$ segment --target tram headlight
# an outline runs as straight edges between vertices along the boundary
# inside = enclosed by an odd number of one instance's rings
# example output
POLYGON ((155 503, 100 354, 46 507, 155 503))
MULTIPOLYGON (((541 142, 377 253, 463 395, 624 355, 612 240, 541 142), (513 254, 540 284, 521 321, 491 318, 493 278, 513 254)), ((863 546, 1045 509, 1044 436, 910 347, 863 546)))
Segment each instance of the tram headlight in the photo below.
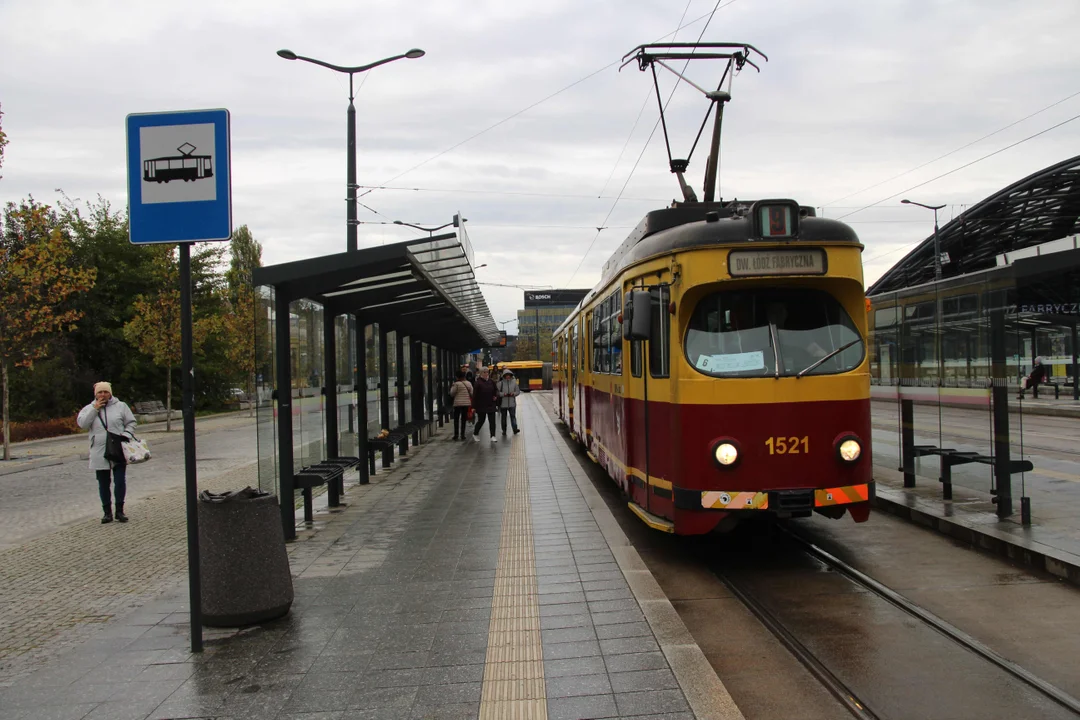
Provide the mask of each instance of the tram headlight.
POLYGON ((721 469, 730 469, 736 466, 741 459, 741 451, 738 442, 731 438, 721 438, 714 441, 711 446, 711 452, 714 463, 721 469))
POLYGON ((838 438, 835 445, 837 457, 840 462, 847 464, 854 464, 859 461, 862 455, 862 445, 861 441, 858 437, 851 434, 845 434, 838 438))

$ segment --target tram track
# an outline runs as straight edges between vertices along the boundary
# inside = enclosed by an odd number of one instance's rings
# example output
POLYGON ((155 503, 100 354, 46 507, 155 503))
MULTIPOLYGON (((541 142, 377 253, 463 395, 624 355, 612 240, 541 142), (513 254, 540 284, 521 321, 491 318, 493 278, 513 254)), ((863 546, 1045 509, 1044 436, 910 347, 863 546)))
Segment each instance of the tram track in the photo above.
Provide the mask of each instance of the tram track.
MULTIPOLYGON (((891 605, 965 650, 1009 675, 1076 716, 1080 718, 1080 700, 1004 657, 969 634, 850 565, 786 526, 778 525, 776 530, 803 553, 830 570, 841 575, 854 585, 891 605)), ((713 560, 709 567, 729 591, 853 717, 866 720, 889 716, 884 709, 877 712, 852 684, 843 679, 829 667, 829 663, 809 648, 799 637, 799 633, 770 609, 770 603, 760 597, 734 575, 725 571, 713 560)))

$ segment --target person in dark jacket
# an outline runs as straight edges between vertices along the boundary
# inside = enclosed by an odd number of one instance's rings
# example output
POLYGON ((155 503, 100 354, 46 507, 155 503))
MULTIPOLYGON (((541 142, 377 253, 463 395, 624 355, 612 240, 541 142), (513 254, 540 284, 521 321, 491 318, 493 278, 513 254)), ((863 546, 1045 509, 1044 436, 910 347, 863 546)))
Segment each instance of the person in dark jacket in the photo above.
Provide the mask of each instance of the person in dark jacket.
POLYGON ((486 420, 489 425, 491 442, 497 442, 495 427, 496 423, 495 416, 497 407, 498 391, 496 383, 489 378, 489 368, 485 367, 479 370, 480 375, 474 385, 473 406, 476 413, 476 422, 473 434, 474 441, 479 442, 479 434, 486 420))
POLYGON ((115 519, 123 524, 129 520, 124 513, 124 504, 126 493, 126 464, 113 462, 105 458, 106 443, 109 432, 133 437, 136 420, 128 405, 112 396, 110 382, 99 382, 94 385, 95 400, 80 410, 77 417, 77 425, 89 431, 89 468, 95 471, 99 486, 99 493, 103 509, 102 524, 111 523, 113 519, 111 483, 115 492, 115 519))
POLYGON ((516 436, 519 432, 516 414, 516 397, 521 393, 516 379, 511 370, 507 369, 503 372, 502 379, 498 382, 499 401, 502 435, 507 435, 507 416, 509 416, 513 432, 516 436))
POLYGON ((1048 375, 1047 368, 1041 357, 1035 357, 1033 363, 1033 367, 1029 375, 1024 378, 1019 395, 1022 399, 1024 390, 1032 390, 1034 394, 1038 385, 1045 383, 1048 375))

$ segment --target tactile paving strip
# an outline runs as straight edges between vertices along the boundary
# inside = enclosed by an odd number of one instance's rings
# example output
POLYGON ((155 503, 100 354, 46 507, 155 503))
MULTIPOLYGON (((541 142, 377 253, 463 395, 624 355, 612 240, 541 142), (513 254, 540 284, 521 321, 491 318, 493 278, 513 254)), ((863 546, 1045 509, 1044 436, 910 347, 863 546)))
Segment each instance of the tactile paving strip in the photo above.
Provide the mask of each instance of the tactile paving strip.
POLYGON ((512 446, 506 488, 498 564, 496 573, 479 720, 547 720, 547 715, 536 569, 533 548, 533 531, 523 442, 515 441, 512 446))

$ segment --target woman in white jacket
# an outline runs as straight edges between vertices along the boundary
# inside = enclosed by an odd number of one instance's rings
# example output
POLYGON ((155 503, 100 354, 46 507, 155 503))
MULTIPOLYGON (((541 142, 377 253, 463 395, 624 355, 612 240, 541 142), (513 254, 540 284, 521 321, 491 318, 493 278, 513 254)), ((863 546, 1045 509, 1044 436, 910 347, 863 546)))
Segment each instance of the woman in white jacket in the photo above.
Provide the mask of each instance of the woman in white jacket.
POLYGON ((110 480, 115 493, 116 520, 122 523, 129 521, 124 512, 124 503, 126 492, 126 464, 113 462, 104 458, 108 433, 123 434, 132 437, 137 422, 128 405, 112 396, 111 383, 99 382, 94 385, 95 401, 81 409, 76 420, 79 426, 89 431, 89 468, 96 472, 103 511, 102 524, 113 522, 112 499, 110 489, 110 480))

